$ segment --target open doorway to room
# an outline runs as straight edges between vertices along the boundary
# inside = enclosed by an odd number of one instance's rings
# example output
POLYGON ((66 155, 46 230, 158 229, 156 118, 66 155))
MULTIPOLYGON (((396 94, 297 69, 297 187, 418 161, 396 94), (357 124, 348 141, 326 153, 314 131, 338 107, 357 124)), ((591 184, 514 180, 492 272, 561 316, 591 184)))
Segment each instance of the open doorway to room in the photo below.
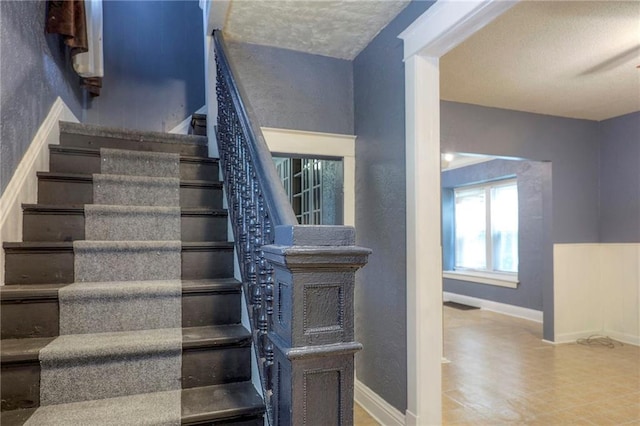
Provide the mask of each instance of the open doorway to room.
POLYGON ((552 220, 545 208, 545 201, 551 198, 551 163, 491 156, 448 152, 443 155, 441 179, 442 214, 443 301, 491 310, 512 316, 525 318, 543 324, 543 289, 550 277, 544 275, 542 271, 551 269, 552 247, 546 236, 550 235, 552 220))
MULTIPOLYGON (((569 342, 593 331, 610 331, 637 345, 639 329, 637 260, 638 238, 636 221, 620 211, 618 217, 626 217, 627 235, 615 232, 621 223, 607 225, 608 208, 616 209, 614 202, 601 207, 601 197, 616 198, 620 191, 612 184, 608 191, 598 190, 615 172, 637 183, 637 164, 625 172, 615 171, 604 159, 616 157, 625 164, 623 151, 638 156, 630 145, 619 142, 638 133, 622 129, 638 116, 637 33, 638 5, 630 2, 524 2, 517 4, 495 1, 459 2, 438 2, 404 32, 407 123, 407 250, 408 418, 413 424, 441 422, 440 414, 453 408, 439 403, 442 388, 425 385, 441 378, 440 353, 432 353, 442 341, 442 318, 435 318, 434 311, 442 312, 442 272, 440 238, 432 223, 441 223, 440 199, 440 164, 441 142, 443 151, 479 153, 553 161, 553 220, 551 285, 543 288, 544 338, 556 342, 569 342), (483 82, 494 83, 486 101, 454 99, 441 103, 438 89, 444 70, 442 58, 472 35, 492 26, 511 12, 524 20, 496 33, 486 49, 470 48, 481 54, 476 63, 466 60, 457 68, 472 73, 472 77, 457 82, 457 88, 476 93, 483 82), (522 72, 520 80, 492 69, 485 74, 477 70, 498 64, 492 53, 517 58, 510 71, 522 72), (619 256, 625 272, 619 274, 611 268, 614 253, 635 252, 635 258, 627 262, 626 254, 619 256), (606 44, 593 39, 600 31, 609 34, 606 44), (556 8, 537 12, 545 18, 536 23, 533 8, 556 8), (587 39, 575 39, 575 29, 584 28, 587 39), (602 230, 609 227, 610 237, 602 238, 602 230), (554 30, 552 21, 565 21, 554 30), (602 77, 609 82, 602 85, 595 83, 602 77), (530 50, 531 45, 538 43, 539 49, 530 50), (624 303, 623 292, 632 303, 624 303), (575 48, 589 45, 588 51, 575 48)), ((495 413, 501 421, 525 422, 534 417, 540 422, 583 421, 585 411, 566 409, 587 404, 600 409, 603 395, 597 396, 600 379, 576 375, 571 378, 555 374, 559 365, 576 373, 580 367, 592 372, 618 362, 627 366, 616 372, 624 381, 626 399, 619 408, 595 414, 603 420, 608 417, 637 421, 638 348, 628 346, 598 360, 578 361, 579 345, 553 346, 537 340, 537 346, 521 349, 535 354, 534 359, 553 359, 555 364, 526 364, 524 353, 513 352, 514 363, 521 361, 520 371, 537 370, 523 395, 536 396, 526 403, 524 417, 512 417, 515 400, 503 393, 481 403, 482 391, 458 396, 466 408, 484 409, 475 419, 465 418, 457 421, 490 421, 485 414, 495 413), (624 371, 633 373, 630 381, 624 375, 624 371), (561 390, 553 385, 566 381, 561 390)), ((496 367, 486 383, 517 379, 512 369, 496 367)), ((475 358, 490 357, 487 353, 475 347, 475 358)), ((466 377, 482 388, 474 371, 466 377)), ((499 345, 499 350, 509 353, 513 345, 499 345)), ((607 381, 608 386, 617 387, 619 383, 607 381)))

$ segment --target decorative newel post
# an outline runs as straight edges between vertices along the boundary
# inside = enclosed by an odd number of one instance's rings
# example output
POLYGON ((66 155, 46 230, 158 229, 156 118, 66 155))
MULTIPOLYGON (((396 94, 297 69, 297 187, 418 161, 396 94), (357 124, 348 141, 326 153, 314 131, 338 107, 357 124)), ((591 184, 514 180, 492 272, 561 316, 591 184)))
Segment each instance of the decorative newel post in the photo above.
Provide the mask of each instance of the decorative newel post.
POLYGON ((366 264, 370 249, 355 246, 355 229, 342 226, 277 226, 275 232, 275 244, 261 247, 265 256, 274 268, 273 291, 273 310, 268 338, 274 349, 274 361, 271 373, 273 396, 273 417, 275 425, 353 425, 354 354, 363 346, 354 340, 354 287, 356 270, 366 264))

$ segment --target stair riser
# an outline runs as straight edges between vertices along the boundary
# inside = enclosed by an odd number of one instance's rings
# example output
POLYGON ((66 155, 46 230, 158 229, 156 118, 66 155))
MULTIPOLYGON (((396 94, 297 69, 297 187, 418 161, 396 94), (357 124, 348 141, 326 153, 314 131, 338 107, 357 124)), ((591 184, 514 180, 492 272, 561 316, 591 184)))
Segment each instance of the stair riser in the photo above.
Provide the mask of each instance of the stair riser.
POLYGON ((36 301, 3 301, 1 306, 0 317, 0 339, 27 338, 52 337, 59 335, 59 306, 57 298, 52 300, 36 301))
POLYGON ((227 248, 216 250, 199 250, 201 249, 191 250, 183 249, 182 254, 182 279, 194 280, 197 279, 208 279, 233 277, 233 248, 227 248))
POLYGON ((83 211, 78 212, 61 214, 50 214, 45 212, 23 213, 23 241, 28 242, 44 242, 67 241, 81 240, 85 239, 85 221, 83 211))
POLYGON ((45 284, 72 283, 74 280, 74 257, 72 249, 64 251, 42 252, 29 252, 9 250, 5 249, 5 283, 9 285, 12 284, 45 284))
POLYGON ((38 407, 40 404, 40 372, 41 370, 39 362, 36 360, 32 362, 19 363, 2 366, 0 375, 1 407, 1 411, 38 407))
MULTIPOLYGON (((47 242, 85 240, 85 220, 82 212, 75 213, 55 214, 35 212, 23 215, 23 242, 47 242)), ((182 241, 194 242, 199 241, 227 241, 227 216, 183 214, 181 218, 181 237, 182 241)))
POLYGON ((183 350, 182 364, 182 388, 188 388, 228 383, 240 381, 247 381, 251 379, 251 373, 250 369, 251 361, 250 356, 251 346, 238 347, 240 348, 192 349, 187 349, 183 350))
MULTIPOLYGON (((83 153, 81 154, 52 151, 50 154, 50 172, 85 174, 101 173, 101 163, 100 156, 95 153, 83 153)), ((218 180, 218 162, 202 162, 186 159, 182 159, 180 163, 180 178, 190 180, 218 180)))
MULTIPOLYGON (((2 302, 0 313, 0 339, 55 337, 59 335, 59 304, 57 298, 46 300, 15 300, 2 302)), ((240 301, 241 294, 239 292, 219 293, 215 292, 182 294, 182 327, 192 327, 231 324, 236 324, 241 322, 240 301)))
POLYGON ((218 420, 214 422, 208 421, 201 421, 203 422, 195 421, 193 422, 183 419, 182 424, 184 426, 188 425, 191 426, 201 425, 204 426, 264 426, 265 422, 263 416, 257 416, 249 418, 244 417, 240 419, 226 420, 218 420))
POLYGON ((100 136, 92 136, 79 134, 63 133, 60 134, 60 145, 87 148, 108 148, 130 150, 178 153, 182 155, 193 156, 208 156, 208 148, 202 145, 175 143, 166 143, 151 141, 140 141, 100 136))
MULTIPOLYGON (((41 252, 30 252, 26 250, 5 250, 5 284, 61 284, 74 282, 74 251, 70 249, 65 251, 41 252)), ((181 257, 182 279, 228 278, 233 276, 233 248, 212 248, 208 250, 182 250, 181 257)))
MULTIPOLYGON (((93 203, 93 185, 92 181, 57 180, 44 178, 40 177, 38 181, 38 201, 40 204, 63 205, 80 205, 93 203)), ((207 207, 219 209, 222 208, 222 188, 205 186, 206 187, 181 186, 180 191, 180 206, 184 208, 195 207, 207 207)))
MULTIPOLYGON (((188 388, 200 385, 219 384, 250 380, 251 375, 250 366, 250 355, 251 347, 247 345, 240 347, 221 347, 194 349, 183 349, 182 358, 182 388, 188 388)), ((1 384, 2 411, 38 407, 40 402, 41 365, 36 359, 30 362, 4 364, 2 367, 1 384)))
POLYGON ((241 294, 239 291, 230 293, 199 293, 183 294, 182 301, 182 327, 194 327, 214 325, 235 324, 240 323, 241 319, 240 302, 241 304, 241 294))

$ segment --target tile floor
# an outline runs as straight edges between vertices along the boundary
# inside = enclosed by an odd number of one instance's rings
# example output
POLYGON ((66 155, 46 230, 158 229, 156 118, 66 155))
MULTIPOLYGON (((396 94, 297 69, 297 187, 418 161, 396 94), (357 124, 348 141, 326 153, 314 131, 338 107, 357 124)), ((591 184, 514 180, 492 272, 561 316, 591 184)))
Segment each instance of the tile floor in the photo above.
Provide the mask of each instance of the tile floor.
MULTIPOLYGON (((445 307, 444 312, 445 333, 444 352, 451 363, 443 365, 443 424, 492 425, 640 425, 640 347, 629 345, 617 346, 613 349, 598 345, 587 346, 575 344, 554 345, 543 343, 541 324, 481 310, 463 311, 445 307)), ((356 407, 356 426, 377 425, 360 407, 356 407)))

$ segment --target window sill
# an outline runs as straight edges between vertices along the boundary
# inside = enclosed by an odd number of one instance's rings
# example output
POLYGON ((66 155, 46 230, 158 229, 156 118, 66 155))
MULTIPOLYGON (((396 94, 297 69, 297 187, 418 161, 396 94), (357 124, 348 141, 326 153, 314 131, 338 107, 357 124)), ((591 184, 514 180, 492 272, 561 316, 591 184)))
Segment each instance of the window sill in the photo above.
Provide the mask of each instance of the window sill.
POLYGON ((453 279, 458 280, 503 287, 512 288, 517 288, 519 281, 517 275, 474 271, 443 271, 443 278, 453 279))

